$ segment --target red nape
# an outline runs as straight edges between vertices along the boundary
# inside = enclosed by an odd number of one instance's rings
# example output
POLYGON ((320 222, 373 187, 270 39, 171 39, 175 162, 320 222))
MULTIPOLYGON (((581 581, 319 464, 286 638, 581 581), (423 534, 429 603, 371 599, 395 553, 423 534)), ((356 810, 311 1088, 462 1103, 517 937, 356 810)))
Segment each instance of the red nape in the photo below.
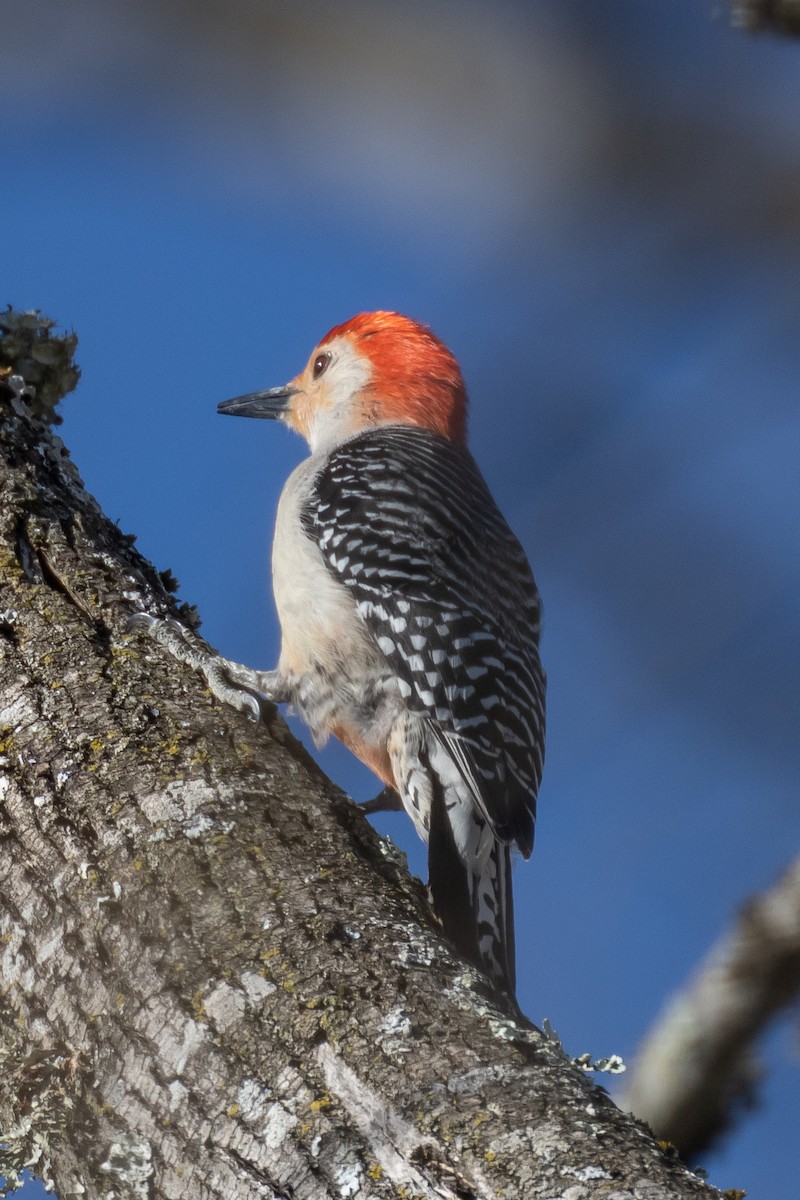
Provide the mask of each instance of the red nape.
POLYGON ((398 313, 378 311, 358 315, 330 330, 318 345, 324 345, 339 337, 350 337, 360 353, 369 359, 373 367, 373 377, 369 389, 387 417, 428 428, 460 443, 466 442, 467 397, 462 375, 456 358, 441 340, 426 326, 398 313))

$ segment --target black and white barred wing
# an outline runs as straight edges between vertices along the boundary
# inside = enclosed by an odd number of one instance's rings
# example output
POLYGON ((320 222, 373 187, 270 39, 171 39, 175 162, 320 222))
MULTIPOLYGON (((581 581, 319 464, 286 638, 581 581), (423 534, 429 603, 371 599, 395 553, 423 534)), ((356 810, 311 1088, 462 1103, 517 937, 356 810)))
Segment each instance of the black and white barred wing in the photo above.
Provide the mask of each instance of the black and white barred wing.
POLYGON ((469 451, 445 439, 415 427, 392 426, 363 433, 334 450, 316 479, 313 496, 303 516, 305 527, 318 543, 330 571, 353 592, 359 612, 396 675, 410 707, 428 717, 500 841, 516 842, 526 858, 532 848, 535 802, 543 764, 545 677, 539 660, 540 600, 524 551, 504 521, 469 451))

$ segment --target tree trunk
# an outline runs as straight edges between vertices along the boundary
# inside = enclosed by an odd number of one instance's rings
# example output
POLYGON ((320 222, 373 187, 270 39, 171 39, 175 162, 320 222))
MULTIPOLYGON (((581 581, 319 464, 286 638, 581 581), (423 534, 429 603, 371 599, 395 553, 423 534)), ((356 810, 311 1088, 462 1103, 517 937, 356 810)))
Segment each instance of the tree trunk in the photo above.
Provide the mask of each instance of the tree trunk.
POLYGON ((437 933, 422 889, 348 799, 325 779, 274 714, 260 728, 213 702, 195 675, 125 628, 132 611, 176 612, 163 581, 88 496, 59 439, 0 379, 0 772, 0 1125, 8 1177, 25 1160, 65 1198, 302 1198, 355 1197, 656 1200, 717 1195, 613 1104, 551 1041, 507 1011, 481 975, 461 962, 437 933))

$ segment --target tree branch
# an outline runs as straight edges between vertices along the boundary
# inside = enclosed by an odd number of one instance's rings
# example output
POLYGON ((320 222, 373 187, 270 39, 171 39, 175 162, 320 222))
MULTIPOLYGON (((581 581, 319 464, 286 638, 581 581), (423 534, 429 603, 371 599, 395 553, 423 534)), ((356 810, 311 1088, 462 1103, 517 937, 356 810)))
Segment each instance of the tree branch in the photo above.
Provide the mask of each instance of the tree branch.
POLYGON ((758 1076, 752 1045, 772 1016, 794 999, 800 989, 800 859, 789 868, 773 888, 747 902, 733 928, 713 947, 695 978, 670 1003, 641 1047, 622 1105, 649 1123, 660 1136, 675 1144, 683 1156, 691 1161, 731 1124, 737 1111, 750 1099, 758 1076))
POLYGON ((800 0, 732 0, 732 16, 734 25, 741 26, 749 32, 756 33, 771 31, 776 33, 796 36, 800 35, 800 0))
POLYGON ((382 1197, 655 1200, 719 1195, 667 1154, 566 1058, 557 1044, 511 1014, 481 976, 458 959, 434 927, 423 891, 353 805, 322 776, 275 714, 258 728, 212 701, 195 675, 125 629, 132 610, 176 611, 162 580, 87 495, 61 441, 0 378, 0 651, 0 977, 0 1126, 7 1149, 1 1167, 10 1178, 25 1160, 66 1197, 186 1199, 382 1197))

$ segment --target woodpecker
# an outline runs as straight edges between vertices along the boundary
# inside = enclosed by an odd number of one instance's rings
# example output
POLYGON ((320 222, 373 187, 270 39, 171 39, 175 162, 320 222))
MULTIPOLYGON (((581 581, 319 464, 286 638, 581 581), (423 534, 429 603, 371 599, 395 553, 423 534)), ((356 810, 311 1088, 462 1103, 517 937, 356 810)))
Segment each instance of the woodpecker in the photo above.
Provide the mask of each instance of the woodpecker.
POLYGON ((515 969, 511 850, 529 858, 533 844, 536 798, 542 774, 545 726, 545 676, 539 657, 541 602, 525 553, 495 503, 466 443, 467 396, 459 365, 450 350, 425 326, 394 312, 362 313, 330 330, 315 348, 304 370, 286 385, 238 397, 218 405, 220 414, 279 420, 305 437, 312 452, 290 476, 279 500, 272 556, 273 585, 283 638, 277 670, 256 671, 220 658, 201 661, 194 636, 173 623, 140 618, 158 640, 202 670, 220 698, 256 712, 253 692, 295 706, 320 744, 332 733, 380 778, 389 797, 398 797, 428 849, 429 885, 433 910, 453 944, 514 998, 515 969))

